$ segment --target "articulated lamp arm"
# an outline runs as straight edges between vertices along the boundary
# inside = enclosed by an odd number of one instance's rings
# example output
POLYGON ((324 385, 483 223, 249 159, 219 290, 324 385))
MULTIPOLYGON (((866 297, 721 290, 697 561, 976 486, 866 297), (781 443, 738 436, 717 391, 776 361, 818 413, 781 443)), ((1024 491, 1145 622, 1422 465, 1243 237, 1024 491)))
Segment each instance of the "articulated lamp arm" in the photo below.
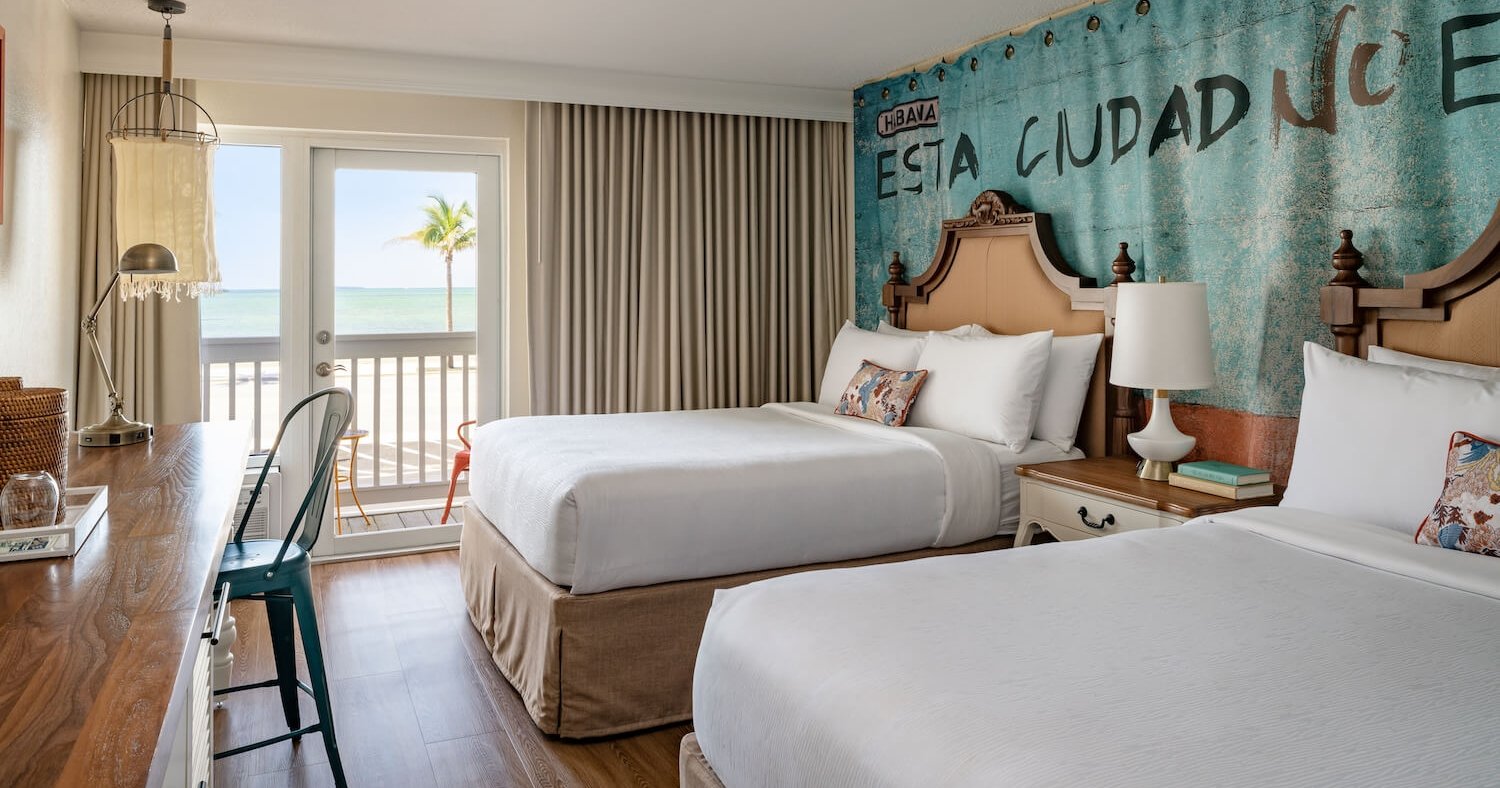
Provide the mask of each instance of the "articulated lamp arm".
POLYGON ((82 321, 82 329, 87 337, 95 360, 101 372, 108 391, 111 412, 118 410, 123 406, 110 370, 98 340, 97 315, 112 293, 121 275, 116 271, 91 313, 82 321))

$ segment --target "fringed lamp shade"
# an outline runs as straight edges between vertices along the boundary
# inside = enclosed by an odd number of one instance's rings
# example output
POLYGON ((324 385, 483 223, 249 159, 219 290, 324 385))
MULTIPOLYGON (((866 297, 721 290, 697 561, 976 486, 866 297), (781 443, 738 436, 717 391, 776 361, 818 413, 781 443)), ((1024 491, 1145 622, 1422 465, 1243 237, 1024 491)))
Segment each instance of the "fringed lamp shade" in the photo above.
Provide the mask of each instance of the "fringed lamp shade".
POLYGON ((123 251, 142 243, 160 244, 174 252, 178 265, 177 273, 140 278, 126 277, 119 283, 124 297, 141 297, 156 293, 168 298, 191 297, 219 292, 221 278, 215 251, 212 194, 213 143, 173 137, 164 140, 154 136, 117 136, 110 138, 114 156, 116 249, 123 251))

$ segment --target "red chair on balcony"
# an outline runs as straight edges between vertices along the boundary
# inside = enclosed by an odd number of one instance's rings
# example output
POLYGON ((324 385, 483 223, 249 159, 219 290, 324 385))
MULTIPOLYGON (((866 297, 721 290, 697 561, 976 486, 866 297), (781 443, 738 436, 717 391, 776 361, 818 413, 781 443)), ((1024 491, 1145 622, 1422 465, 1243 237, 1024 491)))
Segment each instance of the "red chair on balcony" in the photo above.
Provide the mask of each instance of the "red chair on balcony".
POLYGON ((439 524, 446 524, 449 518, 460 474, 466 472, 470 466, 471 445, 468 435, 468 428, 477 422, 470 420, 458 425, 457 434, 465 447, 455 452, 453 462, 450 485, 444 510, 439 524))

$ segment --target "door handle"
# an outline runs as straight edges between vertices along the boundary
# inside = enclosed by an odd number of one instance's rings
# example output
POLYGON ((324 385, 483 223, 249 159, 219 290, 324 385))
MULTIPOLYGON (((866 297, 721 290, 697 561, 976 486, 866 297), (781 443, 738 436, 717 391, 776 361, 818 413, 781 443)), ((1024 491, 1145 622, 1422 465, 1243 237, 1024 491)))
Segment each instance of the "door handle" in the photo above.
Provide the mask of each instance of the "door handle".
POLYGON ((314 371, 319 377, 330 377, 334 371, 347 371, 345 365, 334 365, 325 361, 317 364, 314 371))

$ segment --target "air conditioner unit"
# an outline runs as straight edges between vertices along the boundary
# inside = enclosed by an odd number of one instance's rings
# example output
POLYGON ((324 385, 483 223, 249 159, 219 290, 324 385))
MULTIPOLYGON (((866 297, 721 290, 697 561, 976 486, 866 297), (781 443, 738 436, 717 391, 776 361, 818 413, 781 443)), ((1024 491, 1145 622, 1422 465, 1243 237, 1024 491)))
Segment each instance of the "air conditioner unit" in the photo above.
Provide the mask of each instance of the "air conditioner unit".
MULTIPOLYGON (((246 526, 244 539, 280 539, 284 534, 283 513, 281 503, 282 476, 278 466, 273 466, 267 475, 264 487, 246 526)), ((238 527, 260 474, 264 456, 251 458, 235 509, 235 518, 231 528, 238 527)))

